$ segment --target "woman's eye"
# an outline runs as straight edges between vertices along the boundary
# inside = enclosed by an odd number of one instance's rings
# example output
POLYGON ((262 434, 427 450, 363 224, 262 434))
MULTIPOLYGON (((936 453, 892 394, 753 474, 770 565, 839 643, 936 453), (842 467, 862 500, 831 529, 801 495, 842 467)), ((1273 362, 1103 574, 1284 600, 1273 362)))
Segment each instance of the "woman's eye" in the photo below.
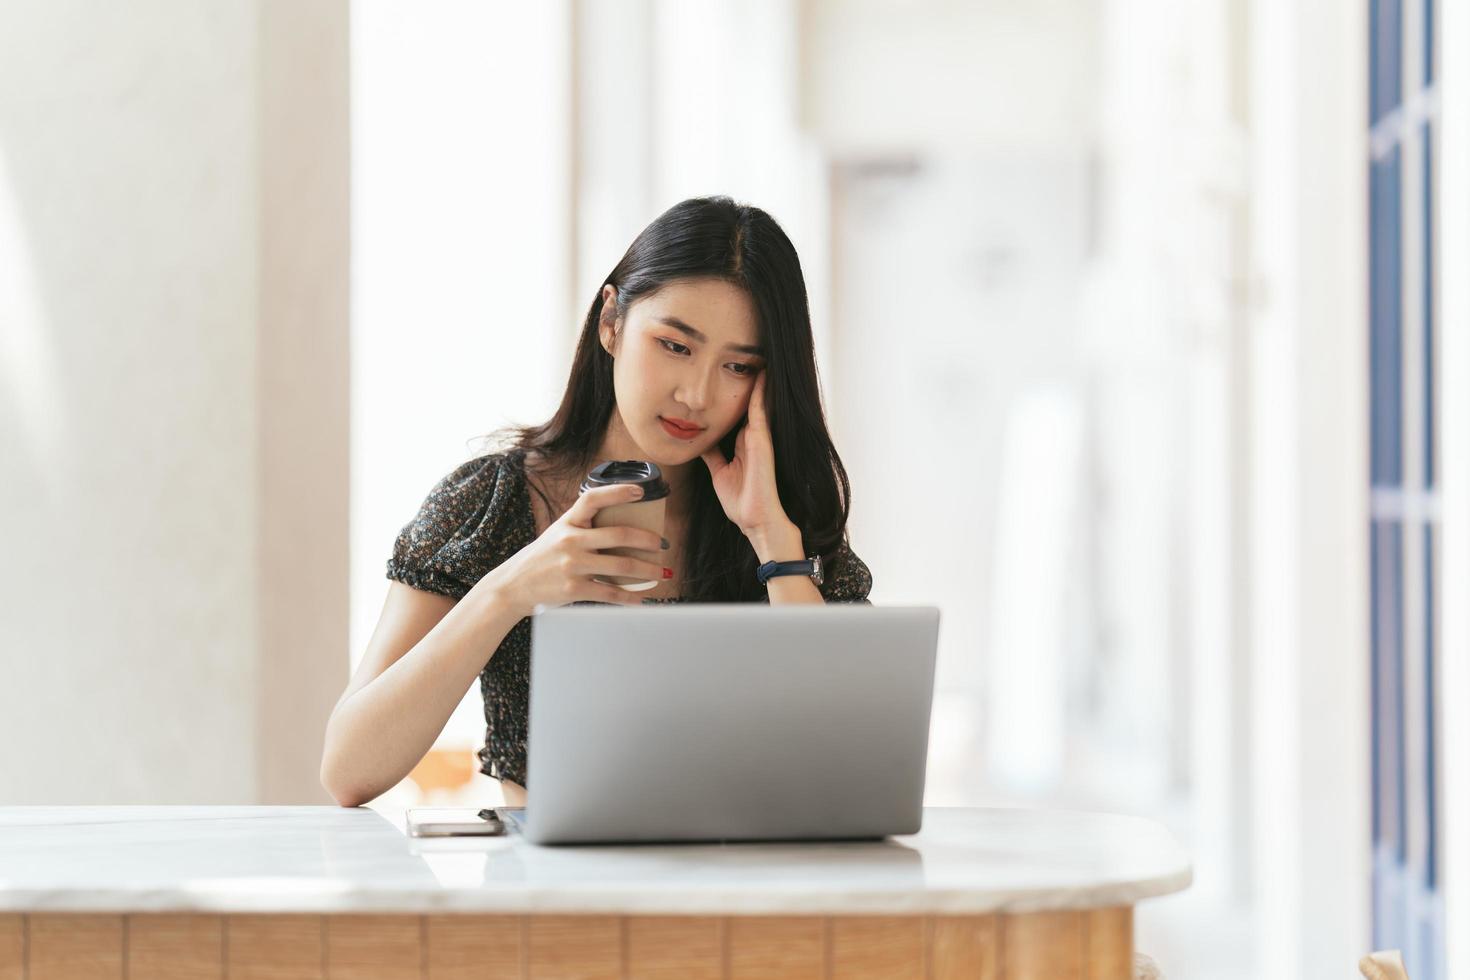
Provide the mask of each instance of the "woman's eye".
MULTIPOLYGON (((664 338, 656 338, 657 342, 672 353, 677 354, 687 353, 689 350, 686 346, 664 338)), ((736 362, 731 366, 738 369, 734 373, 741 377, 747 377, 755 373, 755 368, 751 365, 736 362)))

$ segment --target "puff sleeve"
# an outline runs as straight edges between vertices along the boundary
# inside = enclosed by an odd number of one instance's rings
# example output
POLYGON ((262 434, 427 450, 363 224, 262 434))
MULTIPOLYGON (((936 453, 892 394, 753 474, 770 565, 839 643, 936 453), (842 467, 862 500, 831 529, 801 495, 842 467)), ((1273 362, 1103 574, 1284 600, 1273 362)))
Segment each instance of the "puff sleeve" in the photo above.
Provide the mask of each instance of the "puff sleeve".
POLYGON ((511 510, 511 481, 502 477, 501 455, 490 453, 459 465, 431 489, 414 517, 399 532, 386 565, 386 577, 418 589, 458 599, 463 598, 480 578, 507 557, 503 553, 509 544, 503 526, 511 510))
POLYGON ((872 587, 872 578, 869 568, 851 549, 845 539, 830 558, 824 557, 823 566, 823 580, 819 590, 827 602, 846 602, 873 605, 868 597, 872 587))

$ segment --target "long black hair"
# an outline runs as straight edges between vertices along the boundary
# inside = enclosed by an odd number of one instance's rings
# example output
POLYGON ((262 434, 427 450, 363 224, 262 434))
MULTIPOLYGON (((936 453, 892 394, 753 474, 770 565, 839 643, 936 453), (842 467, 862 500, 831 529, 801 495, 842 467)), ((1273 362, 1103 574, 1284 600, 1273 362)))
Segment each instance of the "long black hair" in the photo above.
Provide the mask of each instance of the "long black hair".
MULTIPOLYGON (((797 251, 775 220, 765 210, 719 196, 684 200, 657 217, 638 236, 599 287, 586 315, 563 398, 553 418, 538 426, 509 426, 491 435, 510 435, 506 459, 521 465, 532 450, 558 480, 583 474, 592 466, 614 408, 613 358, 600 342, 599 324, 603 316, 603 284, 616 288, 615 314, 621 320, 634 302, 673 282, 710 278, 725 280, 747 291, 756 307, 760 345, 767 351, 765 400, 773 444, 779 500, 787 516, 802 532, 804 555, 820 554, 826 562, 845 542, 850 506, 850 483, 827 429, 819 388, 807 295, 797 251)), ((767 594, 756 578, 757 556, 742 532, 725 514, 712 485, 707 465, 695 458, 690 467, 691 506, 684 555, 684 599, 691 601, 761 601, 767 594)), ((744 418, 718 443, 726 459, 731 458, 744 418)))

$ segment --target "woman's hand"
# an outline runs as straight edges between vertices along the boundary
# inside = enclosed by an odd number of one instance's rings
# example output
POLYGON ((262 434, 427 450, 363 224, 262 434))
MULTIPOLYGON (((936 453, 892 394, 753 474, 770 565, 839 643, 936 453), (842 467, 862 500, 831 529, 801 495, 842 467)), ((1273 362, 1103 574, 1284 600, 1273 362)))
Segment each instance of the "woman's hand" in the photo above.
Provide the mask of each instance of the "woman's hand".
POLYGON ((713 487, 728 518, 737 525, 748 538, 787 532, 793 527, 781 504, 777 488, 773 446, 765 409, 765 388, 767 372, 763 367, 756 378, 747 411, 747 422, 736 438, 733 459, 727 462, 717 444, 701 455, 710 471, 713 487))
POLYGON ((543 534, 491 571, 486 577, 492 579, 493 588, 523 617, 532 615, 537 604, 556 606, 578 601, 595 601, 615 604, 642 605, 640 596, 611 584, 593 581, 590 576, 625 576, 657 582, 667 577, 663 566, 634 558, 599 553, 600 549, 622 547, 660 553, 663 538, 651 530, 626 526, 592 527, 593 516, 603 507, 635 501, 643 496, 640 486, 621 484, 592 488, 580 495, 567 512, 550 525, 543 534))

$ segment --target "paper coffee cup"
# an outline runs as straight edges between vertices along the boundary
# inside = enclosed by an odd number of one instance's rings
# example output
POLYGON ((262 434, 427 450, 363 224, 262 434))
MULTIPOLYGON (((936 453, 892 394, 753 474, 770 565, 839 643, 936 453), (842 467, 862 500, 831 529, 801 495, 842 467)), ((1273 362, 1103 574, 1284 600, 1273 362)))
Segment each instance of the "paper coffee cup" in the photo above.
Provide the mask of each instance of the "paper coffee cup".
MULTIPOLYGON (((602 508, 594 513, 593 527, 628 526, 650 530, 662 537, 664 530, 666 501, 670 491, 656 463, 642 460, 617 460, 603 463, 592 469, 579 488, 582 493, 600 486, 623 484, 635 484, 643 487, 645 493, 638 500, 621 503, 602 508)), ((660 582, 624 576, 594 576, 594 581, 615 585, 627 591, 644 591, 656 587, 660 582)), ((600 553, 631 557, 663 565, 663 553, 633 548, 616 547, 607 549, 599 549, 600 553)))

